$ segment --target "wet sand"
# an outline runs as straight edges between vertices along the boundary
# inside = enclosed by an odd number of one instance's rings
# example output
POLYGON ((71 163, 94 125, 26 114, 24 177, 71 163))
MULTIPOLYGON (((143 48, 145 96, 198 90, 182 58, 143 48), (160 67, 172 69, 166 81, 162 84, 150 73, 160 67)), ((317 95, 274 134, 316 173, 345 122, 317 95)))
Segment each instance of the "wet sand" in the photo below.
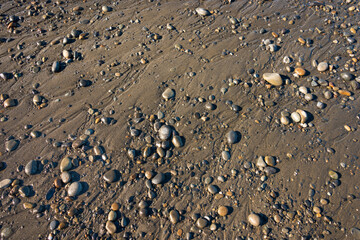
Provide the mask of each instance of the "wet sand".
POLYGON ((1 3, 0 57, 1 87, 1 195, 1 237, 11 239, 283 239, 360 239, 359 205, 359 134, 360 114, 358 62, 360 5, 355 1, 197 1, 123 1, 50 1, 46 2, 8 1, 1 3), (279 73, 282 86, 274 86, 264 79, 264 73, 279 73), (67 184, 61 177, 61 164, 70 173, 71 179, 67 184), (171 126, 170 135, 162 138, 161 125, 171 126), (247 218, 253 212, 261 221, 253 226, 247 218), (231 131, 237 131, 236 141, 226 135, 231 131), (114 212, 108 221, 113 202, 119 204, 114 212), (325 71, 319 71, 320 62, 328 63, 325 71), (226 206, 225 216, 218 211, 220 206, 226 206), (70 156, 70 163, 61 161, 70 156))

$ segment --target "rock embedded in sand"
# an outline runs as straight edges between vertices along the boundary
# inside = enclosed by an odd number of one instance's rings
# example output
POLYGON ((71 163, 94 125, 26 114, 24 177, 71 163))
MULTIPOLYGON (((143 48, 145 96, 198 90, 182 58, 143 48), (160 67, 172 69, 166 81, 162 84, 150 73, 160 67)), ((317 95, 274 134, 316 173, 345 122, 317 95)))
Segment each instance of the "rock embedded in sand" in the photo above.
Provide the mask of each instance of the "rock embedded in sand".
POLYGON ((3 189, 9 187, 12 182, 12 180, 10 179, 5 179, 1 181, 0 182, 0 189, 3 189))
POLYGON ((218 214, 223 217, 224 216, 228 215, 229 211, 228 207, 224 206, 220 206, 218 210, 218 214))
POLYGON ((5 142, 5 147, 6 151, 10 152, 16 150, 19 144, 19 141, 14 139, 11 139, 5 142))
POLYGON ((235 131, 231 131, 233 130, 229 131, 226 135, 227 142, 230 144, 234 144, 239 142, 240 140, 239 132, 235 131))
POLYGON ((260 225, 261 223, 261 219, 259 215, 255 213, 251 213, 248 217, 248 221, 252 226, 256 227, 260 225))
POLYGON ((166 100, 167 100, 171 99, 175 97, 175 91, 173 89, 169 88, 168 88, 162 93, 162 97, 166 100))
POLYGON ((282 76, 281 78, 280 74, 276 73, 264 73, 263 76, 264 80, 271 84, 272 85, 277 86, 281 86, 283 83, 282 76))
POLYGON ((329 66, 327 62, 321 62, 317 65, 317 69, 319 72, 323 72, 327 70, 329 66))
POLYGON ((74 197, 78 196, 81 192, 83 188, 81 183, 79 182, 73 182, 68 189, 68 194, 70 197, 74 197))
POLYGON ((330 178, 335 180, 339 179, 339 174, 336 172, 332 170, 331 169, 328 173, 330 177, 330 178))
POLYGON ((202 16, 206 16, 210 15, 210 12, 206 9, 199 7, 194 10, 196 11, 198 15, 202 16))
POLYGON ((38 171, 38 161, 34 160, 32 160, 26 164, 25 169, 25 173, 28 175, 33 175, 37 173, 38 171))
POLYGON ((67 157, 63 158, 60 164, 60 171, 62 172, 70 170, 73 166, 72 165, 72 161, 70 157, 67 157))
POLYGON ((179 222, 180 216, 178 211, 176 210, 171 210, 169 214, 169 218, 172 223, 175 224, 179 222))

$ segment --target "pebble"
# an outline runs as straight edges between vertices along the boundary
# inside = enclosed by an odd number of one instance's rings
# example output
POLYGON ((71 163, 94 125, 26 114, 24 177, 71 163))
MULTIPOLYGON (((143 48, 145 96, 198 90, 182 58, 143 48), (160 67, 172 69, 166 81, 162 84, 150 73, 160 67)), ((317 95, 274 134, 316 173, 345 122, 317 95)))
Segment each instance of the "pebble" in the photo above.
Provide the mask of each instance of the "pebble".
POLYGON ((119 172, 116 170, 112 169, 112 170, 107 171, 104 175, 103 177, 106 182, 111 183, 112 183, 118 180, 119 176, 119 172))
POLYGON ((295 112, 293 112, 292 114, 291 112, 291 117, 292 121, 296 122, 300 122, 301 121, 301 117, 299 113, 295 112))
POLYGON ((28 175, 33 175, 37 173, 38 171, 38 161, 34 160, 32 160, 26 164, 25 169, 25 173, 28 175))
POLYGON ((31 191, 29 186, 23 186, 19 188, 19 192, 22 198, 23 197, 29 197, 31 191))
POLYGON ((276 159, 274 157, 270 156, 265 156, 265 160, 266 164, 272 167, 276 165, 276 159))
POLYGON ((176 135, 174 137, 173 135, 172 141, 173 145, 177 148, 179 148, 183 146, 184 144, 181 137, 176 135))
POLYGON ((175 97, 175 91, 172 89, 171 88, 167 88, 162 94, 162 96, 165 100, 169 100, 175 97))
POLYGON ((329 66, 327 62, 321 62, 317 65, 317 69, 319 72, 323 72, 327 70, 329 66))
POLYGON ((166 179, 165 174, 162 173, 160 172, 156 174, 156 176, 151 179, 151 181, 152 183, 158 185, 156 184, 161 184, 165 182, 166 179))
POLYGON ((276 73, 264 73, 263 76, 264 80, 271 84, 271 85, 276 86, 281 86, 283 83, 282 76, 281 78, 280 74, 276 73))
POLYGON ((222 159, 226 161, 230 159, 231 157, 230 153, 227 151, 222 151, 222 155, 221 153, 222 157, 222 159))
POLYGON ((304 76, 306 74, 306 70, 302 68, 295 68, 294 72, 300 76, 304 76))
POLYGON ((117 218, 117 213, 114 211, 110 211, 108 215, 108 221, 115 221, 117 218))
POLYGON ((12 139, 5 142, 5 147, 6 151, 10 152, 15 150, 17 149, 19 145, 19 141, 17 140, 12 139))
POLYGON ((266 175, 271 175, 277 173, 277 169, 273 167, 268 166, 264 168, 264 173, 265 171, 266 175))
POLYGON ((210 12, 206 9, 199 7, 194 10, 196 11, 198 15, 202 16, 206 16, 210 15, 210 12))
POLYGON ((346 81, 350 81, 354 79, 354 75, 353 75, 350 73, 349 73, 344 72, 340 74, 341 78, 346 81))
POLYGON ((210 193, 215 194, 219 192, 220 191, 218 186, 214 185, 209 185, 208 188, 207 188, 210 193))
POLYGON ((11 98, 7 99, 6 99, 3 104, 5 108, 13 107, 17 105, 17 101, 14 99, 9 99, 11 98))
POLYGON ((55 230, 57 228, 59 224, 60 223, 56 220, 54 220, 50 222, 50 226, 49 227, 51 231, 55 230))
POLYGON ((171 210, 169 216, 170 221, 174 224, 178 223, 180 218, 179 212, 176 210, 171 210))
POLYGON ((224 216, 228 215, 229 211, 228 207, 224 206, 220 206, 218 209, 218 214, 223 217, 224 216))
POLYGON ((240 140, 240 133, 236 131, 229 131, 226 135, 227 142, 230 144, 234 144, 239 142, 240 140))
POLYGON ((291 123, 289 122, 291 122, 289 118, 285 116, 281 116, 280 121, 282 124, 287 125, 291 123))
POLYGON ((201 229, 205 228, 209 223, 209 221, 207 219, 203 218, 199 218, 196 222, 196 226, 201 229))
POLYGON ((170 137, 172 133, 172 131, 171 127, 167 125, 163 125, 159 130, 159 136, 161 140, 168 140, 170 137))
POLYGON ((331 178, 335 180, 339 179, 339 174, 337 172, 330 170, 328 173, 330 177, 331 178))
POLYGON ((53 73, 57 73, 60 72, 60 65, 61 67, 60 62, 56 61, 52 64, 52 71, 53 73))
POLYGON ((81 192, 83 188, 81 183, 79 182, 73 182, 68 189, 68 194, 70 197, 74 197, 78 196, 81 192))
POLYGON ((67 184, 68 183, 71 181, 71 174, 69 172, 65 171, 63 172, 62 172, 60 176, 63 183, 67 184))
POLYGON ((111 206, 111 210, 114 211, 118 211, 120 209, 120 205, 117 203, 113 203, 111 206))
POLYGON ((61 188, 63 184, 62 180, 60 178, 56 178, 54 181, 54 186, 57 188, 61 188))
POLYGON ((60 171, 62 172, 67 171, 71 169, 72 169, 73 165, 72 167, 72 159, 70 157, 66 157, 62 159, 60 165, 60 171))
POLYGON ((113 234, 116 233, 117 229, 117 226, 112 221, 108 221, 107 220, 106 225, 105 227, 109 234, 113 234))
POLYGON ((260 168, 263 168, 267 166, 266 162, 265 162, 263 157, 261 156, 259 157, 258 157, 256 165, 260 168))
POLYGON ((251 213, 248 217, 248 221, 252 226, 256 227, 260 225, 261 223, 261 219, 259 215, 254 213, 251 213))
POLYGON ((1 237, 5 239, 10 237, 12 234, 12 229, 8 227, 4 227, 2 230, 0 236, 1 234, 1 237))
POLYGON ((0 189, 3 189, 9 187, 12 182, 12 180, 10 179, 3 179, 5 180, 1 180, 0 183, 0 189))

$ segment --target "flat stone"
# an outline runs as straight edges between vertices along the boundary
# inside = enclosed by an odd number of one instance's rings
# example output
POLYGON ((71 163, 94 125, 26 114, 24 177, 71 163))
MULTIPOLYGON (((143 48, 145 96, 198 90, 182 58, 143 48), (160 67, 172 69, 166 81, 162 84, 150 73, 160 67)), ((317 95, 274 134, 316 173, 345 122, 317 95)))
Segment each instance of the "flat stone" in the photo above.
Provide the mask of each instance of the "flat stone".
POLYGON ((34 160, 32 160, 26 164, 25 169, 25 173, 28 175, 33 175, 37 173, 38 171, 38 161, 34 160))
POLYGON ((109 234, 113 234, 116 233, 117 229, 117 227, 112 221, 108 221, 107 220, 106 225, 105 227, 109 234))
POLYGON ((111 183, 112 183, 118 180, 119 178, 119 172, 116 170, 113 169, 108 171, 104 174, 103 178, 106 182, 111 183))
POLYGON ((12 139, 5 142, 5 147, 6 151, 10 152, 16 150, 18 148, 19 142, 20 141, 12 139))
POLYGON ((73 182, 68 189, 68 194, 70 197, 74 197, 78 196, 81 192, 83 188, 81 183, 79 182, 73 182))
POLYGON ((263 76, 264 80, 271 84, 271 85, 276 86, 281 86, 283 83, 282 76, 281 78, 280 74, 276 73, 264 73, 263 76))
POLYGON ((177 224, 175 223, 179 222, 179 220, 180 216, 178 211, 176 210, 171 210, 169 216, 170 221, 174 224, 177 224))
POLYGON ((70 157, 67 157, 63 158, 60 164, 60 171, 62 172, 70 170, 73 166, 72 165, 72 159, 70 157))
POLYGON ((222 155, 221 153, 222 159, 226 161, 230 159, 231 157, 230 153, 227 151, 222 151, 222 155))
POLYGON ((154 184, 162 184, 165 180, 166 179, 165 174, 164 174, 160 172, 156 174, 156 176, 151 179, 151 182, 154 184))
POLYGON ((9 187, 12 182, 12 180, 10 179, 3 179, 5 180, 1 180, 0 183, 0 189, 3 189, 9 187))
POLYGON ((210 15, 210 12, 206 9, 199 7, 194 10, 196 11, 198 15, 202 16, 206 16, 210 15))

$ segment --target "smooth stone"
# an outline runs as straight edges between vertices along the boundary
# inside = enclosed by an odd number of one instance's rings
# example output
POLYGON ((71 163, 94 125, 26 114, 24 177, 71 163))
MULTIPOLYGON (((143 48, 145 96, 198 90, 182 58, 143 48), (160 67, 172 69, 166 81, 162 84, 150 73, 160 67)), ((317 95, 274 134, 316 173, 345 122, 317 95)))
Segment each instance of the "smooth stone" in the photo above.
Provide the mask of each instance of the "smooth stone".
POLYGON ((222 155, 221 153, 222 157, 222 159, 226 161, 230 159, 231 157, 230 153, 227 151, 222 151, 222 155))
POLYGON ((68 189, 68 191, 67 191, 69 196, 71 197, 75 197, 79 195, 81 193, 82 189, 83 188, 81 183, 79 182, 73 182, 68 189))
POLYGON ((60 177, 63 183, 67 184, 68 183, 71 181, 71 174, 69 172, 65 171, 61 173, 60 177))
POLYGON ((115 221, 117 218, 117 213, 114 211, 110 211, 108 215, 108 221, 115 221))
POLYGON ((34 203, 26 202, 23 204, 24 209, 33 209, 36 205, 34 203))
POLYGON ((248 221, 251 225, 256 227, 260 225, 261 223, 261 219, 259 215, 254 213, 251 213, 248 217, 248 221))
POLYGON ((294 112, 292 113, 291 114, 291 119, 295 122, 300 122, 301 121, 301 117, 299 113, 295 112, 294 112))
POLYGON ((354 239, 360 239, 360 229, 355 227, 354 227, 350 229, 350 232, 354 239))
POLYGON ((17 105, 17 101, 14 99, 9 99, 11 98, 7 99, 6 99, 3 104, 5 108, 13 107, 17 105))
POLYGON ((295 68, 294 72, 300 76, 304 76, 306 74, 306 70, 302 68, 295 68))
POLYGON ((72 165, 72 161, 70 157, 67 157, 63 158, 60 164, 60 171, 62 172, 70 170, 73 166, 72 165))
POLYGON ((340 75, 342 79, 346 81, 350 81, 354 79, 354 75, 353 75, 350 73, 343 72, 345 73, 341 73, 340 75))
POLYGON ((199 7, 194 10, 196 11, 198 15, 202 16, 206 16, 210 15, 210 12, 206 9, 199 7))
POLYGON ((113 169, 111 170, 110 170, 104 174, 103 178, 106 182, 111 183, 112 183, 118 180, 119 174, 118 176, 118 171, 113 169))
POLYGON ((0 182, 0 189, 6 188, 9 187, 12 182, 12 180, 10 179, 5 179, 1 181, 0 182))
POLYGON ((102 11, 105 12, 110 12, 112 10, 111 7, 107 6, 102 6, 102 11))
POLYGON ((129 219, 123 216, 122 215, 120 222, 121 227, 123 227, 123 228, 127 226, 129 223, 129 219))
POLYGON ((112 221, 108 221, 107 220, 106 225, 105 227, 108 232, 108 233, 112 234, 116 233, 117 229, 117 227, 112 221))
POLYGON ((32 160, 26 164, 25 169, 25 173, 28 175, 33 175, 37 173, 38 171, 38 161, 34 160, 32 160))
POLYGON ((218 186, 214 185, 209 185, 207 189, 210 193, 215 194, 219 192, 220 191, 218 186))
POLYGON ((59 72, 60 72, 60 62, 56 61, 52 64, 52 72, 56 73, 59 72))
POLYGON ((57 188, 61 188, 63 185, 63 183, 61 179, 60 178, 56 178, 54 181, 54 186, 57 188))
POLYGON ((319 72, 323 72, 327 70, 329 66, 327 62, 320 62, 317 67, 317 69, 319 72))
POLYGON ((264 168, 264 173, 265 171, 266 175, 271 175, 277 173, 277 169, 273 167, 268 166, 264 168))
POLYGON ((6 228, 3 228, 0 235, 1 235, 1 237, 5 239, 10 237, 12 233, 12 229, 8 227, 4 227, 6 228))
POLYGON ((209 223, 208 220, 207 220, 204 218, 199 218, 196 222, 196 226, 201 229, 205 228, 209 223))
POLYGON ((175 97, 175 91, 173 89, 169 88, 168 88, 163 92, 162 97, 166 100, 167 100, 171 99, 175 97))
POLYGON ((50 226, 49 226, 51 231, 55 230, 58 226, 59 224, 60 223, 56 220, 54 220, 50 222, 50 226))
POLYGON ((183 146, 184 144, 181 137, 177 135, 175 135, 174 137, 173 135, 172 141, 173 145, 177 148, 179 148, 183 146))
POLYGON ((165 174, 164 174, 160 172, 156 174, 156 176, 151 179, 151 182, 154 184, 162 184, 165 180, 166 179, 165 174))
POLYGON ((265 156, 265 161, 267 165, 272 166, 272 167, 276 165, 276 159, 274 157, 270 156, 265 156))
POLYGON ((159 132, 159 136, 161 140, 165 140, 169 139, 172 133, 172 131, 171 127, 167 125, 164 125, 160 127, 159 132))
POLYGON ((257 164, 256 162, 257 167, 262 168, 266 167, 267 166, 266 162, 265 162, 263 157, 261 155, 257 160, 257 164))
POLYGON ((350 85, 353 90, 357 90, 360 89, 360 83, 354 80, 355 81, 351 81, 350 84, 350 85))
POLYGON ((179 222, 180 216, 178 211, 176 210, 171 210, 169 216, 170 221, 174 224, 177 224, 175 223, 179 222))
POLYGON ((290 121, 289 117, 283 116, 281 116, 280 121, 283 125, 286 125, 290 124, 291 121, 290 121))
POLYGON ((330 177, 331 178, 335 180, 339 179, 339 174, 337 172, 330 170, 328 173, 330 177))
POLYGON ((263 76, 264 80, 271 84, 272 85, 277 86, 281 86, 283 83, 282 76, 281 78, 280 74, 276 73, 264 73, 263 76))
POLYGON ((224 206, 220 206, 218 210, 218 214, 223 217, 224 216, 228 215, 229 211, 228 207, 224 206))
POLYGON ((95 146, 93 149, 93 151, 95 155, 102 155, 104 152, 104 150, 102 146, 95 146))
POLYGON ((7 141, 6 140, 5 145, 6 151, 10 152, 16 150, 18 148, 19 142, 20 141, 12 139, 7 141))
POLYGON ((236 131, 229 131, 226 135, 227 142, 230 144, 234 144, 239 142, 240 140, 240 136, 239 136, 240 134, 236 131))
POLYGON ((22 197, 27 197, 29 196, 31 191, 29 186, 23 186, 19 188, 19 192, 22 197))
POLYGON ((155 176, 155 172, 153 171, 146 171, 145 173, 145 177, 150 180, 155 176))
POLYGON ((306 94, 309 93, 309 89, 306 87, 302 86, 300 87, 299 88, 299 92, 304 93, 302 94, 306 94))

